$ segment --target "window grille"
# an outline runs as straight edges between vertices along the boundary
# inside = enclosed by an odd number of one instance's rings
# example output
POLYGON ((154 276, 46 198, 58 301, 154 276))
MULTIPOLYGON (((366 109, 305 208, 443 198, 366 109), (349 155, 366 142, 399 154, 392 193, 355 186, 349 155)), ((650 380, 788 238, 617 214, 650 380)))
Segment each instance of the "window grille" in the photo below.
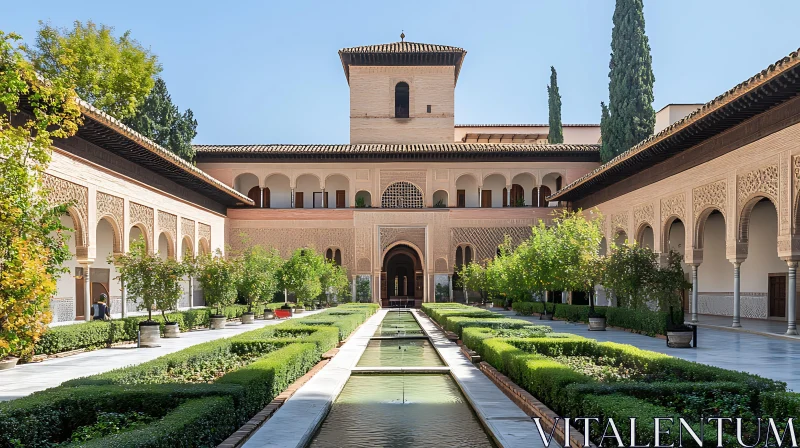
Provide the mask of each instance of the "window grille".
POLYGON ((398 208, 402 209, 417 208, 423 208, 424 204, 422 192, 416 186, 408 182, 400 181, 389 185, 383 193, 381 203, 381 208, 398 208))

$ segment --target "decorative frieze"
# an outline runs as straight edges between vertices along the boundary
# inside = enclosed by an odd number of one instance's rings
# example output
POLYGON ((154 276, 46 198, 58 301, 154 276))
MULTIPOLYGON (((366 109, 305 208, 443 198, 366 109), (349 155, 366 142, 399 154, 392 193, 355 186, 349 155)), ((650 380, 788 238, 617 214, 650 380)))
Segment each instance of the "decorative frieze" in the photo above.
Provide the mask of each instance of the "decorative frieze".
POLYGON ((634 228, 638 229, 642 224, 646 223, 652 226, 652 224, 654 221, 654 208, 652 204, 645 204, 635 207, 633 211, 634 223, 634 228))
POLYGON ((750 199, 755 195, 762 195, 769 198, 776 204, 778 203, 779 191, 779 169, 777 164, 775 164, 753 170, 744 175, 737 176, 737 196, 739 209, 750 199))
POLYGON ((678 194, 661 200, 661 221, 662 227, 670 217, 676 217, 685 223, 685 195, 683 192, 678 194))
POLYGON ((54 206, 71 203, 69 207, 69 213, 74 225, 76 247, 87 247, 87 232, 88 206, 88 188, 45 173, 43 176, 43 185, 47 192, 47 201, 54 206))
POLYGON ((611 229, 614 233, 618 230, 625 232, 626 236, 630 237, 629 232, 629 216, 628 212, 621 212, 623 213, 611 214, 611 229))
POLYGON ((424 227, 380 227, 380 243, 381 253, 382 253, 393 244, 399 241, 406 241, 413 244, 423 252, 423 256, 425 256, 426 247, 425 242, 426 232, 424 227))
POLYGON ((173 242, 178 242, 177 233, 177 216, 163 211, 159 210, 158 215, 159 230, 169 235, 173 242))
POLYGON ((154 247, 153 245, 154 237, 154 209, 134 202, 131 202, 129 206, 129 217, 131 225, 136 226, 140 226, 145 229, 147 246, 152 251, 154 247))
POLYGON ((464 244, 469 244, 475 250, 474 259, 479 262, 496 257, 498 246, 503 243, 506 235, 510 236, 512 245, 516 246, 531 235, 531 226, 523 227, 456 227, 451 229, 451 240, 450 256, 452 260, 455 260, 455 253, 458 246, 464 244))
POLYGON ((113 249, 114 253, 122 253, 122 245, 124 214, 124 202, 123 198, 100 192, 96 192, 96 212, 98 223, 100 219, 108 219, 113 222, 114 230, 114 234, 113 249))
POLYGON ((203 240, 208 244, 208 248, 210 251, 211 243, 211 234, 210 225, 202 223, 198 223, 198 241, 203 240))
POLYGON ((727 182, 724 180, 720 180, 693 189, 693 213, 696 220, 698 215, 704 210, 710 207, 716 208, 725 215, 727 192, 727 182))
POLYGON ((181 220, 181 239, 188 236, 193 243, 195 239, 195 223, 193 220, 182 217, 181 220))

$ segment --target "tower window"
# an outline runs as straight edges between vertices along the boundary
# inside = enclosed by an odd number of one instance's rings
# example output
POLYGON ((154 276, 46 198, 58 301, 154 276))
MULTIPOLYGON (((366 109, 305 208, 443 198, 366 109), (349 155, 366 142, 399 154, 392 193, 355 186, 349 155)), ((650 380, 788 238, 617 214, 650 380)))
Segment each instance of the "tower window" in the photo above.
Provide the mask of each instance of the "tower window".
POLYGON ((432 107, 431 105, 427 105, 427 113, 431 113, 432 111, 432 107))
POLYGON ((404 82, 399 82, 395 88, 395 118, 409 118, 409 85, 404 82))

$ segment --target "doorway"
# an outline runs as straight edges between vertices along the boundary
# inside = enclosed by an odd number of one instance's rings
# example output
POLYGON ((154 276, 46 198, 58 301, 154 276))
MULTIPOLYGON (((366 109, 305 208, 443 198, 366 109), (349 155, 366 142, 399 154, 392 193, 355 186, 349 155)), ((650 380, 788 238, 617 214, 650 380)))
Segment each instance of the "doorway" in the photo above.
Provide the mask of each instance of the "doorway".
POLYGON ((786 317, 787 294, 787 274, 783 273, 779 273, 775 274, 769 274, 768 294, 769 310, 769 316, 784 318, 786 317))
POLYGON ((424 275, 422 269, 422 264, 416 251, 407 245, 398 245, 393 248, 385 255, 381 277, 381 298, 382 306, 389 307, 420 307, 424 297, 424 275))

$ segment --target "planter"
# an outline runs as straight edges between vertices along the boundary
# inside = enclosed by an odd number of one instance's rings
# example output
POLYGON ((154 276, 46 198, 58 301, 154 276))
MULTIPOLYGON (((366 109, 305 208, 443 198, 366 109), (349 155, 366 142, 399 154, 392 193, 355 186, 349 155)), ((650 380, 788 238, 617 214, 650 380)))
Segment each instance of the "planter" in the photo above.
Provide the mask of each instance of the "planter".
POLYGON ((540 320, 553 320, 553 315, 551 314, 544 314, 540 315, 540 320))
POLYGON ((689 330, 690 331, 667 331, 667 346, 674 348, 691 348, 691 344, 693 335, 693 331, 689 330))
POLYGON ((589 331, 606 331, 606 317, 589 317, 589 323, 588 327, 589 331))
POLYGON ((210 319, 210 330, 217 330, 224 329, 226 325, 227 319, 225 316, 219 315, 212 315, 210 319))
POLYGON ((293 310, 293 313, 301 313, 305 311, 304 308, 300 307, 298 307, 293 310))
POLYGON ((11 369, 16 366, 19 360, 19 358, 15 357, 8 357, 8 358, 1 360, 0 361, 0 371, 5 370, 11 369))
POLYGON ((270 309, 266 309, 264 313, 264 318, 269 320, 273 320, 275 317, 274 311, 270 309))
POLYGON ((139 347, 159 347, 158 343, 161 337, 160 332, 160 324, 157 322, 139 322, 139 347))
POLYGON ((164 338, 180 338, 180 328, 177 322, 173 323, 169 323, 164 325, 164 338))
POLYGON ((255 314, 251 312, 246 312, 242 314, 241 319, 242 324, 254 324, 255 314))

